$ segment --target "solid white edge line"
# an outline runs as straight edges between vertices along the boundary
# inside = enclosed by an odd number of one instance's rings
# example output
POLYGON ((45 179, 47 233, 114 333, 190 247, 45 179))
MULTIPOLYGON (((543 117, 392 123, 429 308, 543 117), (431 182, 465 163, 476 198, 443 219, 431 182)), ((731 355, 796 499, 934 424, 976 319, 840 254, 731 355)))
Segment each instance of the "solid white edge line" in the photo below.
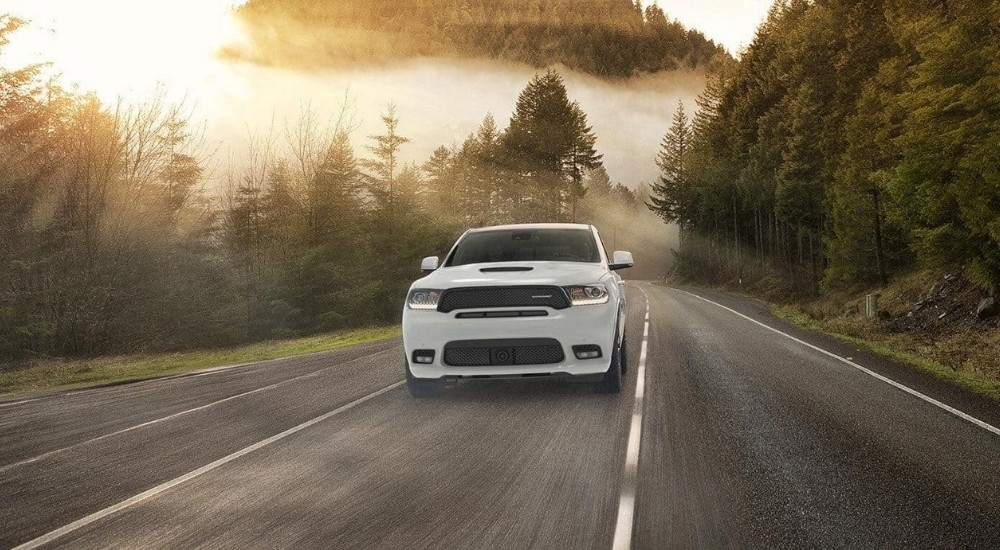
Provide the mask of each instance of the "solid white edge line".
POLYGON ((25 550, 37 548, 110 515, 130 507, 213 470, 257 450, 303 430, 401 386, 406 381, 400 381, 395 383, 324 414, 226 456, 181 476, 163 483, 130 498, 73 522, 14 548, 14 550, 25 550))
POLYGON ((0 403, 0 408, 10 407, 13 406, 25 404, 41 400, 43 398, 31 398, 29 399, 25 399, 0 403))
POLYGON ((153 425, 237 399, 272 389, 295 381, 314 376, 324 371, 346 365, 394 350, 395 348, 384 350, 366 355, 341 363, 313 371, 274 383, 189 409, 184 410, 159 418, 121 429, 67 446, 53 450, 9 464, 0 466, 0 474, 12 469, 39 461, 52 456, 92 443, 153 425))
POLYGON ((953 415, 969 422, 1000 437, 1000 429, 946 404, 864 367, 854 362, 767 325, 730 308, 701 296, 679 289, 675 289, 684 293, 719 307, 771 331, 786 337, 796 342, 837 360, 926 402, 940 408, 953 415))
MULTIPOLYGON (((239 368, 254 366, 264 363, 281 361, 293 359, 302 359, 327 354, 334 350, 322 350, 303 354, 244 362, 217 366, 170 375, 136 381, 134 384, 153 384, 185 378, 210 375, 220 373, 239 368)), ((61 392, 30 398, 4 402, 0 402, 0 408, 24 404, 44 400, 50 400, 87 393, 106 388, 95 386, 61 392)), ((388 338, 384 340, 378 340, 366 343, 376 344, 393 338, 388 338)))
POLYGON ((644 322, 643 336, 638 367, 636 373, 636 389, 626 449, 626 456, 613 541, 613 550, 629 550, 631 546, 634 524, 635 497, 641 440, 645 379, 645 374, 649 329, 649 302, 648 295, 642 291, 646 299, 646 312, 644 322))
POLYGON ((634 519, 635 497, 634 493, 623 490, 620 499, 615 531, 614 549, 626 550, 630 548, 634 519))
POLYGON ((635 468, 638 464, 638 459, 641 436, 642 420, 641 415, 635 414, 632 417, 626 454, 626 467, 635 468))

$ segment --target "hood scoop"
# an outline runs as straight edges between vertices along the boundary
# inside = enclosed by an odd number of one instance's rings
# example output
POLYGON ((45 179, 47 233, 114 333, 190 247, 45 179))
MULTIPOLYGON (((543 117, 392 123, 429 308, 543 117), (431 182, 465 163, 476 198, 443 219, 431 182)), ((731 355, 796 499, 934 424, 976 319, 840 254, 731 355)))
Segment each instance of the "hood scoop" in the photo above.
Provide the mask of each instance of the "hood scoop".
POLYGON ((484 273, 511 272, 525 272, 530 271, 534 269, 533 267, 523 266, 504 266, 502 267, 491 267, 481 268, 480 271, 484 273))

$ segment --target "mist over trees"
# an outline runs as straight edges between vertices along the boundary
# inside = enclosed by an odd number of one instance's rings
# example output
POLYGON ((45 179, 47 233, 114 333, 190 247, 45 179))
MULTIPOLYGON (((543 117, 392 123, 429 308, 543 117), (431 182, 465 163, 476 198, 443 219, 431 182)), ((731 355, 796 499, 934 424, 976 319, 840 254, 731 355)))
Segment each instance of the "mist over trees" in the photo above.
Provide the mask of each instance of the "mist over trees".
POLYGON ((976 285, 995 293, 1000 283, 1000 177, 996 161, 1000 121, 1000 91, 995 75, 1000 74, 1000 47, 994 37, 1000 32, 1000 6, 996 2, 915 0, 876 0, 871 2, 784 0, 777 2, 738 62, 718 56, 712 65, 708 87, 699 99, 699 110, 690 125, 679 114, 663 145, 661 177, 649 205, 666 220, 678 222, 684 232, 677 266, 686 276, 716 281, 779 276, 796 292, 815 293, 821 288, 886 282, 890 276, 915 267, 963 271, 976 285), (690 128, 692 142, 682 146, 682 128, 690 128))
MULTIPOLYGON (((218 160, 204 147, 187 108, 155 96, 139 104, 102 104, 96 97, 75 95, 40 77, 39 67, 0 71, 0 299, 0 364, 54 356, 77 356, 212 347, 398 321, 407 285, 418 276, 420 257, 445 253, 459 234, 469 227, 505 222, 578 220, 606 224, 622 243, 644 200, 620 184, 614 186, 602 166, 585 113, 568 98, 561 77, 552 71, 537 75, 525 88, 505 129, 487 114, 478 130, 458 145, 442 146, 421 166, 401 163, 400 152, 410 140, 400 132, 399 115, 391 105, 380 115, 384 129, 369 137, 363 150, 356 152, 349 137, 356 127, 349 104, 339 119, 327 124, 308 106, 283 128, 249 136, 243 156, 218 160), (223 189, 206 188, 211 172, 223 189)), ((0 49, 20 22, 0 16, 0 49)))
POLYGON ((541 68, 556 64, 603 77, 623 77, 679 68, 703 66, 722 49, 698 31, 686 29, 651 1, 645 8, 639 0, 383 0, 251 0, 238 10, 250 31, 255 47, 250 50, 229 50, 229 55, 267 64, 284 65, 319 65, 396 60, 424 56, 441 56, 510 60, 541 68))

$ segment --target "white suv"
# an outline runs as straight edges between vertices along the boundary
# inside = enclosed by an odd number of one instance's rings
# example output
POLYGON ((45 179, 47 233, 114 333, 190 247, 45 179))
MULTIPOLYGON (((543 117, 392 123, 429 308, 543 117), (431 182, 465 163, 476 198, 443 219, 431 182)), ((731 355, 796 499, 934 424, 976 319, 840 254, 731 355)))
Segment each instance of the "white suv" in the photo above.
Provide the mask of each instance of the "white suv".
POLYGON ((414 397, 436 396, 447 382, 464 378, 554 376, 567 376, 594 383, 597 392, 619 393, 625 365, 624 348, 625 299, 624 284, 614 271, 634 265, 630 252, 616 251, 610 259, 594 226, 575 224, 534 224, 500 226, 469 230, 459 238, 439 268, 437 256, 425 258, 421 267, 427 275, 411 284, 404 307, 402 323, 407 386, 414 397))

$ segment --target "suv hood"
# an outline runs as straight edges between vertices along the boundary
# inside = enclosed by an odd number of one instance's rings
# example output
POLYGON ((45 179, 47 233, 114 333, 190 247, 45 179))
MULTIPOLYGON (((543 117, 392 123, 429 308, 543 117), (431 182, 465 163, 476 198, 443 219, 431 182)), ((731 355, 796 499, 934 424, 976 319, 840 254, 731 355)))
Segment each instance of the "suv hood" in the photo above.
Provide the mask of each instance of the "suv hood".
POLYGON ((443 267, 414 282, 411 288, 424 288, 445 289, 461 287, 505 286, 518 285, 547 285, 564 286, 605 282, 611 274, 602 263, 532 261, 534 262, 501 262, 472 264, 450 267, 443 267))

